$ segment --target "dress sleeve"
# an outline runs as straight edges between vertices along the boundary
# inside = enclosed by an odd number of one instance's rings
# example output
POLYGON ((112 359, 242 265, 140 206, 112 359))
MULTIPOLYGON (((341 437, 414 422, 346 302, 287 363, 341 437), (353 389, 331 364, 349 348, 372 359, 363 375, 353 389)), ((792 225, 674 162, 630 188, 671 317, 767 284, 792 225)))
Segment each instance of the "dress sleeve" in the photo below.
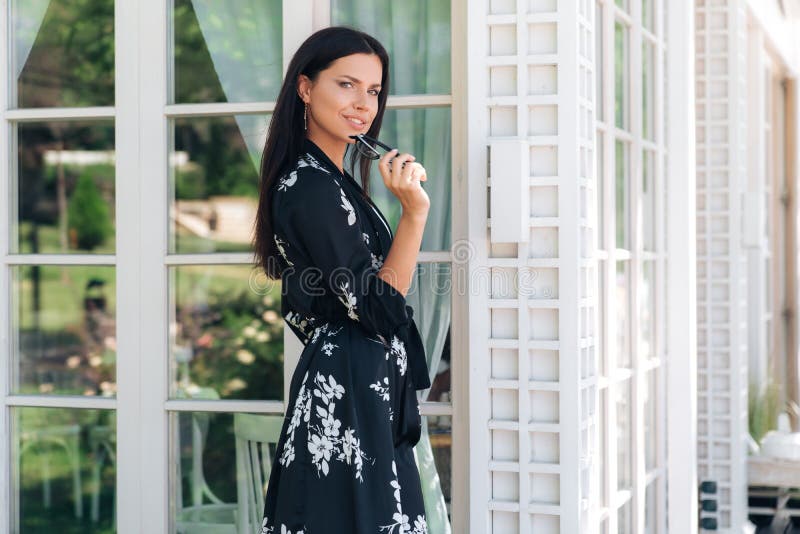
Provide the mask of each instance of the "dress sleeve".
POLYGON ((332 177, 312 168, 298 170, 296 183, 278 194, 282 195, 279 204, 281 229, 288 243, 303 253, 307 266, 295 265, 293 276, 322 279, 318 282, 333 293, 346 311, 348 317, 359 324, 370 335, 380 334, 388 341, 401 325, 407 325, 410 320, 406 307, 406 300, 400 291, 377 275, 378 270, 373 264, 371 252, 365 243, 356 216, 356 211, 341 187, 332 177))

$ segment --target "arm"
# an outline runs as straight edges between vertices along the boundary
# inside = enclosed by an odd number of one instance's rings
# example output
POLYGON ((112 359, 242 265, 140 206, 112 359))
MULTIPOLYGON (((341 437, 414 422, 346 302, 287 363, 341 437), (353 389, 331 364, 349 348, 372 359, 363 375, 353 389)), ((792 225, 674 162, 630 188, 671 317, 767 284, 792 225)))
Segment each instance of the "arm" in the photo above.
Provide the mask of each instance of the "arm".
POLYGON ((418 255, 430 205, 429 198, 419 182, 427 180, 425 168, 414 160, 414 156, 406 153, 396 156, 397 148, 382 156, 378 166, 386 186, 400 201, 403 211, 389 252, 378 275, 405 296, 410 288, 416 268, 418 255))
POLYGON ((382 279, 397 289, 405 297, 411 285, 416 268, 418 255, 421 245, 426 219, 417 215, 402 214, 389 252, 378 274, 382 279))

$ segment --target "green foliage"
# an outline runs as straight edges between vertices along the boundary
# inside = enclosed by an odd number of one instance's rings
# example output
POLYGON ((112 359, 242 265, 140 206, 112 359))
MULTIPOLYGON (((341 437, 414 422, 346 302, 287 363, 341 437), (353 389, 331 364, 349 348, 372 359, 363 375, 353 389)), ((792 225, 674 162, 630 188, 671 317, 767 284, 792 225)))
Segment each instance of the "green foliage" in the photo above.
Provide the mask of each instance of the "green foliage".
POLYGON ((759 444, 767 432, 777 428, 777 419, 778 415, 782 409, 780 402, 780 387, 774 380, 770 379, 767 382, 760 384, 751 383, 749 390, 749 405, 748 416, 749 430, 752 437, 759 444))
POLYGON ((191 379, 196 385, 213 388, 225 399, 255 399, 281 396, 283 385, 282 367, 283 361, 283 322, 276 308, 279 303, 268 296, 263 299, 248 289, 237 293, 222 289, 215 289, 208 299, 208 305, 204 307, 182 306, 179 311, 184 336, 193 341, 193 357, 191 363, 191 379))
POLYGON ((100 245, 112 234, 113 230, 110 219, 108 207, 101 195, 93 179, 89 173, 83 173, 80 177, 69 204, 68 213, 68 227, 71 233, 74 232, 77 248, 85 250, 91 250, 100 245))

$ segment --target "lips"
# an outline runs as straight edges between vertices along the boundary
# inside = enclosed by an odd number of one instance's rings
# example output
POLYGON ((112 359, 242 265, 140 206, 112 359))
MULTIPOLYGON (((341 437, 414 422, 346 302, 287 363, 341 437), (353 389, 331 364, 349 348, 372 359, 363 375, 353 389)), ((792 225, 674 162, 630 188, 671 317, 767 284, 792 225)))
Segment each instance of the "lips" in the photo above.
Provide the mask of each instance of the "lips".
POLYGON ((366 121, 357 117, 351 117, 345 116, 345 120, 355 129, 363 129, 366 125, 366 121))

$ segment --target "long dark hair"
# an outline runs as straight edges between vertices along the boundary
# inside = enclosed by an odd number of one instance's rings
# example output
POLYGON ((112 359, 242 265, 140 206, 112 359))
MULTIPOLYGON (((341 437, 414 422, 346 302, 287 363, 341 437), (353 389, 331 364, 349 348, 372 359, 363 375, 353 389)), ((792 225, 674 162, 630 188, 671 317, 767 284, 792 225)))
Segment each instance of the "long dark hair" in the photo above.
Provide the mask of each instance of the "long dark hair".
MULTIPOLYGON (((297 79, 302 73, 315 82, 319 73, 339 58, 357 53, 376 54, 382 63, 381 89, 378 95, 378 111, 366 135, 377 137, 380 130, 389 89, 389 57, 383 46, 374 37, 353 28, 342 26, 334 26, 317 31, 306 39, 295 53, 288 67, 269 126, 268 133, 260 164, 260 195, 256 217, 253 244, 255 264, 260 266, 271 280, 280 278, 281 270, 277 247, 273 238, 273 226, 271 218, 271 203, 276 180, 298 160, 306 134, 303 126, 304 104, 297 91, 297 79)), ((359 166, 363 191, 369 195, 369 177, 372 160, 363 157, 356 151, 352 151, 350 158, 350 174, 355 175, 354 169, 359 166)))

